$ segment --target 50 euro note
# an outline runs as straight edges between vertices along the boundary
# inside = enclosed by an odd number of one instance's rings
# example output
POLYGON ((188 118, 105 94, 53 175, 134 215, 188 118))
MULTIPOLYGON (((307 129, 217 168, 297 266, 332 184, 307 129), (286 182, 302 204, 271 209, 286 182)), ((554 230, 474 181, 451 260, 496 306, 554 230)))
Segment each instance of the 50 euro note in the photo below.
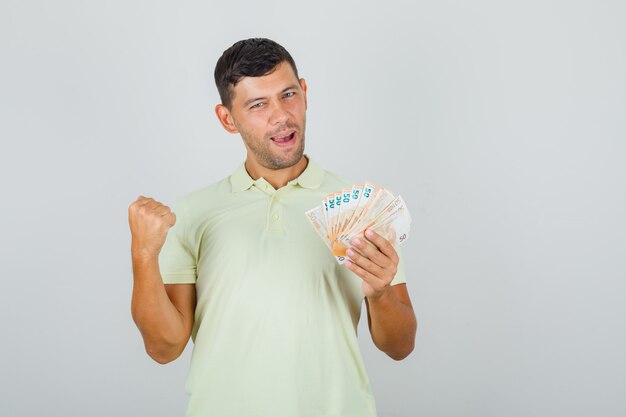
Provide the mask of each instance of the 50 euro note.
POLYGON ((328 232, 326 226, 326 220, 323 207, 318 206, 306 212, 305 214, 307 218, 312 225, 314 229, 329 249, 332 249, 330 245, 329 240, 328 232))
POLYGON ((351 222, 339 236, 337 240, 339 242, 343 241, 345 237, 356 232, 363 230, 368 224, 372 224, 374 219, 390 204, 393 202, 394 198, 393 194, 384 188, 375 189, 375 194, 366 203, 358 213, 355 213, 351 222))
POLYGON ((400 196, 394 197, 392 193, 382 187, 376 186, 370 183, 356 184, 350 189, 346 189, 328 195, 323 199, 322 204, 306 212, 306 216, 319 236, 335 257, 338 263, 343 264, 347 260, 346 253, 347 249, 351 247, 351 241, 354 237, 361 236, 365 242, 370 242, 362 236, 365 229, 371 229, 390 241, 394 246, 403 243, 408 237, 410 229, 411 219, 404 201, 400 196))
POLYGON ((412 220, 405 203, 401 196, 398 196, 393 202, 386 207, 380 215, 357 232, 348 235, 342 240, 343 246, 350 247, 352 238, 359 237, 366 242, 370 242, 363 235, 365 229, 373 230, 387 240, 394 246, 401 244, 407 239, 409 235, 411 222, 412 220))

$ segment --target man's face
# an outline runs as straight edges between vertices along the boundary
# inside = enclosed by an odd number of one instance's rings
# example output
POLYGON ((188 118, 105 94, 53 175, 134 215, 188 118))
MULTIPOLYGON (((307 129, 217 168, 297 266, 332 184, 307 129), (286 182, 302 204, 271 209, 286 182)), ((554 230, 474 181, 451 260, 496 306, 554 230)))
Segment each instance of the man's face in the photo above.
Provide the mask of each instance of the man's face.
POLYGON ((234 95, 231 108, 229 112, 236 130, 229 130, 241 134, 248 152, 248 156, 262 166, 271 169, 280 169, 292 166, 301 160, 304 150, 304 138, 306 119, 306 82, 297 79, 289 63, 283 61, 269 74, 259 77, 245 77, 239 81, 233 89, 234 95))

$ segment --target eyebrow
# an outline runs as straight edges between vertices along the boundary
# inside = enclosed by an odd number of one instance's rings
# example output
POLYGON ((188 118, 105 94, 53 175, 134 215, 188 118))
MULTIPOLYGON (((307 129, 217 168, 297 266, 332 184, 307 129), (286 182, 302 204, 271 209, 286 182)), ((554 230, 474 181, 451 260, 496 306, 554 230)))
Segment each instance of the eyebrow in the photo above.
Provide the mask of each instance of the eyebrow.
MULTIPOLYGON (((247 107, 250 104, 258 100, 261 100, 267 98, 265 97, 258 97, 250 99, 249 99, 244 102, 243 107, 247 107)), ((297 88, 297 84, 293 84, 283 89, 280 93, 281 94, 291 89, 295 89, 297 88)))

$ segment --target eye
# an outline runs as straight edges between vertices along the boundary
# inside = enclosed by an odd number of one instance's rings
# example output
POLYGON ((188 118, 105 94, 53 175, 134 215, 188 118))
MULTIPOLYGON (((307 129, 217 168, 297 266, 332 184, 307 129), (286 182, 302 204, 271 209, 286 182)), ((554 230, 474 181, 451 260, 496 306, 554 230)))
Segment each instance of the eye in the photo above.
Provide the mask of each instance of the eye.
POLYGON ((295 92, 291 91, 286 93, 283 95, 286 97, 293 97, 295 94, 295 92))
POLYGON ((262 107, 264 103, 262 102, 258 102, 260 103, 257 103, 251 106, 250 109, 256 109, 262 107))

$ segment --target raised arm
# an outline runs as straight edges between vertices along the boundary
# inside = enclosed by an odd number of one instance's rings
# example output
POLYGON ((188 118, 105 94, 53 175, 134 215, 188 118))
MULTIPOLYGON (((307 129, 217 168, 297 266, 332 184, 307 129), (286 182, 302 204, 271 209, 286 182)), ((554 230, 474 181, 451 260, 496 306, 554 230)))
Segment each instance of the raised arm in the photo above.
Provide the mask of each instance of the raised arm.
POLYGON ((175 214, 166 206, 150 198, 141 196, 129 206, 129 221, 132 237, 131 250, 134 280, 131 308, 132 317, 141 333, 147 354, 157 362, 163 364, 173 361, 183 352, 191 334, 195 309, 196 297, 194 284, 164 284, 159 270, 158 257, 167 236, 168 231, 176 222, 175 214))

